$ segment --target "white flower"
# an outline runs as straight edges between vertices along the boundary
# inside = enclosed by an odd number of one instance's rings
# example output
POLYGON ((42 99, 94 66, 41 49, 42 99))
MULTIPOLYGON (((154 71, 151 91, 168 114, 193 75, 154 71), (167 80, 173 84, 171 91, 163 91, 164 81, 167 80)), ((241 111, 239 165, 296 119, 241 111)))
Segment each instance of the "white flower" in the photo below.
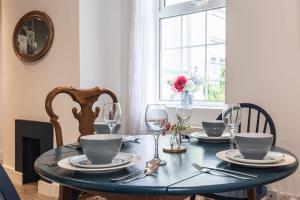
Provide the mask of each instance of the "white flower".
POLYGON ((195 90, 195 85, 193 81, 192 80, 188 80, 184 88, 186 92, 187 91, 191 91, 190 92, 195 90))

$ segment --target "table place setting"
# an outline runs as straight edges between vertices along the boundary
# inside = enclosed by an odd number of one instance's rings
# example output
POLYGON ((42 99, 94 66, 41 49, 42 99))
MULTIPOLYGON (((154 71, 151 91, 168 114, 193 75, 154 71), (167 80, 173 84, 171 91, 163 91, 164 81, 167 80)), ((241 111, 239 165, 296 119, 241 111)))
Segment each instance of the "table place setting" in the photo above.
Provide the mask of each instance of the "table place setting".
POLYGON ((97 134, 95 135, 88 135, 80 137, 80 143, 84 154, 68 157, 58 161, 57 165, 62 168, 69 170, 84 172, 89 172, 106 173, 121 170, 136 164, 142 159, 138 156, 132 153, 124 153, 119 151, 121 147, 123 139, 122 135, 116 134, 97 134))
POLYGON ((272 145, 273 139, 273 135, 266 133, 239 133, 234 135, 234 139, 237 147, 237 149, 232 149, 221 151, 216 154, 217 157, 222 160, 236 165, 247 167, 260 168, 281 167, 290 165, 297 161, 294 156, 280 152, 270 151, 272 145))

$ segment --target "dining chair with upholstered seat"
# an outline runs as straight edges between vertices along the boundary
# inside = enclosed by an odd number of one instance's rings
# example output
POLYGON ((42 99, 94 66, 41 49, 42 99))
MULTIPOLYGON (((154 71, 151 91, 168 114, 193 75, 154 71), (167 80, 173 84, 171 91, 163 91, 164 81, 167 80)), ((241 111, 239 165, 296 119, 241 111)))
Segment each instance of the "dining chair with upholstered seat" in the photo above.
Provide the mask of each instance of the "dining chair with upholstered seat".
MULTIPOLYGON (((78 140, 80 136, 94 134, 94 124, 95 120, 98 116, 100 111, 100 107, 96 107, 93 111, 93 105, 98 99, 101 95, 105 94, 109 95, 114 103, 118 103, 117 96, 110 90, 105 88, 101 88, 97 87, 89 89, 76 89, 72 87, 58 87, 51 90, 48 94, 46 98, 45 105, 46 111, 50 118, 50 120, 54 127, 56 138, 56 143, 58 147, 63 146, 63 138, 61 126, 59 120, 59 116, 54 113, 52 105, 53 101, 57 95, 62 94, 66 94, 70 96, 76 102, 80 105, 80 111, 78 111, 76 107, 73 107, 72 112, 74 116, 78 121, 79 125, 79 130, 80 134, 78 140)), ((64 186, 60 186, 60 198, 67 199, 74 199, 74 193, 79 193, 75 190, 73 190, 64 186)))
MULTIPOLYGON (((261 107, 257 105, 250 103, 240 103, 242 114, 242 120, 238 128, 238 133, 243 132, 254 132, 269 133, 273 135, 273 142, 272 146, 276 144, 276 130, 275 125, 270 115, 261 107)), ((258 186, 260 187, 253 188, 246 190, 241 190, 221 193, 207 194, 201 196, 203 196, 217 200, 247 200, 249 195, 253 196, 255 195, 257 199, 262 199, 266 195, 267 191, 266 186, 258 186)), ((217 118, 217 120, 222 120, 222 113, 217 118)), ((189 199, 195 200, 195 195, 189 199)))

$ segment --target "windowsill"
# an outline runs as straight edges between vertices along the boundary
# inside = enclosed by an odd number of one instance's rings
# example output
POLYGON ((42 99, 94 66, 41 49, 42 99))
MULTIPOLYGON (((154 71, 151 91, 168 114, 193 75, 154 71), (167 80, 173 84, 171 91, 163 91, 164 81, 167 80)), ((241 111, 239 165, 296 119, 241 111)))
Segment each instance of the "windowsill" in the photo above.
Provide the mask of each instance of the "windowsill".
MULTIPOLYGON (((224 106, 225 103, 223 102, 200 102, 202 103, 197 102, 193 102, 192 108, 194 109, 192 110, 222 110, 224 106)), ((159 103, 166 104, 167 108, 176 108, 176 106, 180 104, 180 101, 159 101, 159 103)))
MULTIPOLYGON (((206 106, 198 105, 194 105, 192 106, 193 110, 222 110, 223 108, 223 106, 206 106)), ((166 104, 167 108, 176 108, 176 105, 168 104, 166 104)))

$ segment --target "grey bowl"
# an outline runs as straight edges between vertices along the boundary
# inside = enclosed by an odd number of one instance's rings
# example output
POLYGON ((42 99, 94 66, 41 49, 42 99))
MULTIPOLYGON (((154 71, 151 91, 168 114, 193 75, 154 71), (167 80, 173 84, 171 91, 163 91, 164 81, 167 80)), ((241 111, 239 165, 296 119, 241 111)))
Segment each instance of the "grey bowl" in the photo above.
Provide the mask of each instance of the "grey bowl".
MULTIPOLYGON (((104 122, 95 122, 94 125, 95 130, 97 134, 109 134, 110 132, 108 125, 104 122)), ((117 124, 114 129, 114 134, 118 134, 119 130, 120 130, 121 124, 117 124)))
POLYGON ((210 121, 204 121, 202 122, 202 126, 206 134, 210 137, 220 137, 223 133, 226 127, 224 123, 224 121, 220 120, 214 120, 210 121))
POLYGON ((88 135, 80 137, 80 143, 84 153, 90 161, 94 164, 99 164, 110 163, 117 154, 119 152, 122 142, 122 136, 117 134, 98 134, 94 135, 88 135))
POLYGON ((266 156, 270 149, 273 141, 273 135, 272 135, 268 133, 239 133, 234 135, 234 136, 238 149, 243 156, 244 158, 249 159, 261 160, 262 159, 266 156))

